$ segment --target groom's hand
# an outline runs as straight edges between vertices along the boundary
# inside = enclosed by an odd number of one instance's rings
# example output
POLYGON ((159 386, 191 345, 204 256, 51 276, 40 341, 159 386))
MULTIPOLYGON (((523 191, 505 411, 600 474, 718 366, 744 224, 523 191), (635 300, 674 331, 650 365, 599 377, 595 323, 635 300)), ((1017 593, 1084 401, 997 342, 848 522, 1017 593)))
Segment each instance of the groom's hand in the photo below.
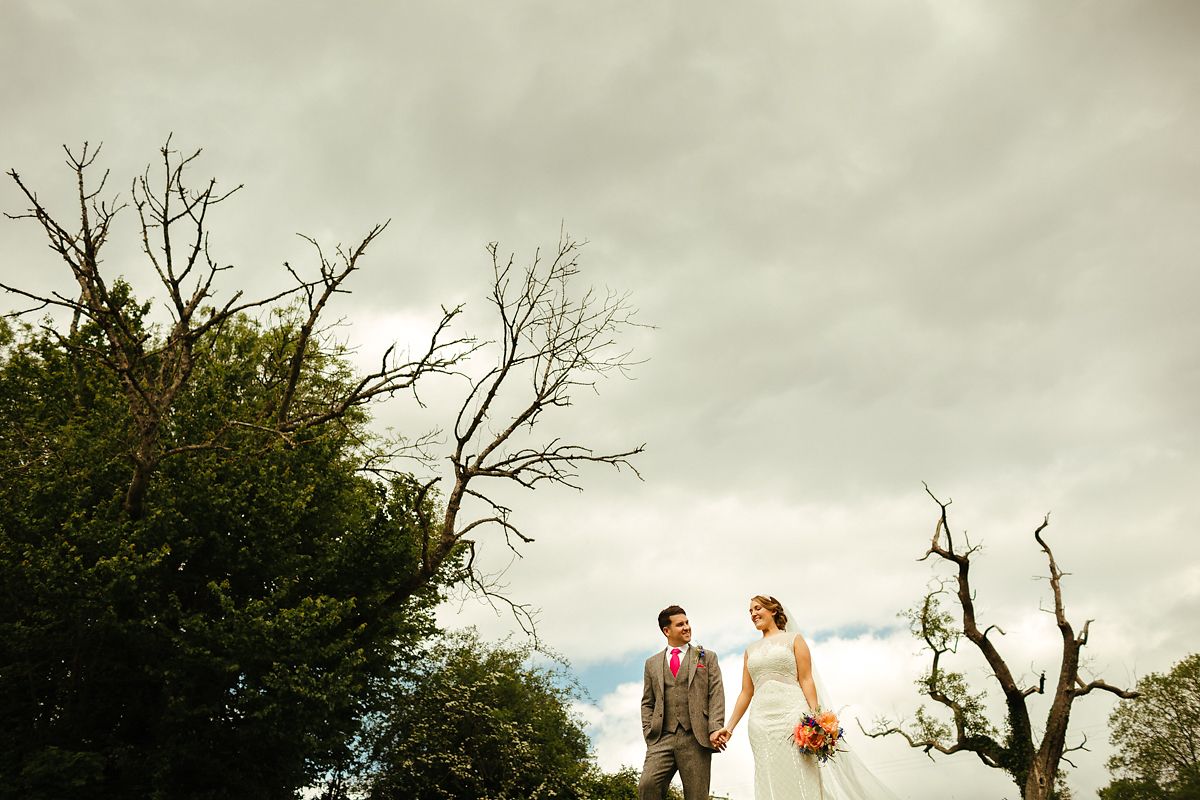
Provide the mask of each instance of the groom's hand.
POLYGON ((722 728, 710 734, 710 741, 715 749, 719 752, 724 750, 731 736, 731 732, 727 728, 722 728))

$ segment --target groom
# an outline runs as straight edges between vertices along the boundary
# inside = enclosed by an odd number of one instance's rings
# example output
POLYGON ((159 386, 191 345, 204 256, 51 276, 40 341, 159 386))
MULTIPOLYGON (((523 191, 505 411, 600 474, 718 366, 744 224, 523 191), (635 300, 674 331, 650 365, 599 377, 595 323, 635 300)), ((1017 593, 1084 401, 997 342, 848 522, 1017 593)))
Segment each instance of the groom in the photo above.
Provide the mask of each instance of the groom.
POLYGON ((647 752, 639 786, 639 800, 663 800, 671 778, 678 772, 683 784, 685 800, 709 800, 711 754, 724 748, 724 743, 713 736, 724 724, 724 691, 716 654, 691 644, 691 629, 685 610, 673 604, 658 614, 658 625, 666 640, 666 648, 657 652, 646 661, 641 714, 643 733, 647 743, 647 752))

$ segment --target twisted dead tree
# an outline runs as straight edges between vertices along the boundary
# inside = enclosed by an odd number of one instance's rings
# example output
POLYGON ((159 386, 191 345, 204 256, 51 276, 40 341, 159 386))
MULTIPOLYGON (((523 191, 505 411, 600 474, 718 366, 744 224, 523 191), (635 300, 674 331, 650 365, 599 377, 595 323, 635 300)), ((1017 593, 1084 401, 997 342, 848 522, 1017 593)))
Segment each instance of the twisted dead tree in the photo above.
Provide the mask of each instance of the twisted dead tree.
POLYGON ((1047 560, 1054 605, 1052 612, 1062 639, 1062 654, 1041 741, 1035 739, 1028 698, 1046 692, 1046 672, 1032 683, 1024 683, 1014 673, 992 639, 992 633, 1005 634, 995 623, 981 628, 970 580, 971 558, 981 549, 965 538, 957 545, 948 520, 949 501, 942 502, 926 487, 926 491, 941 509, 929 549, 920 561, 935 556, 953 565, 956 575, 938 582, 917 606, 905 613, 913 633, 931 653, 930 669, 918 682, 920 692, 947 709, 953 717, 952 727, 920 707, 911 722, 880 720, 867 735, 874 737, 897 735, 932 757, 933 751, 948 755, 960 752, 972 753, 984 764, 1010 773, 1025 800, 1043 800, 1054 797, 1061 762, 1073 765, 1066 754, 1086 748, 1086 736, 1074 747, 1066 744, 1073 701, 1100 689, 1124 698, 1137 697, 1137 693, 1112 685, 1101 679, 1086 680, 1081 673, 1081 651, 1088 641, 1091 620, 1086 620, 1078 633, 1067 618, 1062 595, 1063 572, 1043 534, 1049 523, 1048 514, 1032 533, 1047 560), (986 716, 985 691, 972 692, 963 673, 950 671, 943 662, 946 655, 955 652, 963 636, 981 653, 1002 691, 1006 709, 1003 738, 986 716), (961 610, 960 623, 941 606, 941 599, 949 594, 957 601, 961 610))

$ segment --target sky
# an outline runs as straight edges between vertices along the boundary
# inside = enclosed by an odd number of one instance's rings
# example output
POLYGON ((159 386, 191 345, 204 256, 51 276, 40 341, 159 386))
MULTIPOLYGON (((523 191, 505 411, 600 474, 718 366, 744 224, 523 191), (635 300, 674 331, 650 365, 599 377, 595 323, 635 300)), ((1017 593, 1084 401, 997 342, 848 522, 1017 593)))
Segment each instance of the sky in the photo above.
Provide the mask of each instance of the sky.
MULTIPOLYGON (((125 191, 171 134, 173 147, 204 150, 192 175, 243 187, 211 220, 213 250, 233 269, 218 289, 264 295, 288 282, 282 263, 316 269, 300 232, 328 245, 357 242, 376 222, 392 221, 335 310, 363 367, 392 342, 419 349, 443 305, 467 304, 460 329, 486 340, 496 334, 487 306, 492 241, 524 263, 566 231, 585 242, 576 286, 628 292, 643 325, 622 337, 641 365, 578 396, 545 429, 602 450, 645 444, 638 472, 585 471, 582 490, 497 491, 535 541, 514 559, 498 539, 480 539, 485 564, 504 573, 510 597, 540 609, 539 636, 573 665, 589 695, 578 704, 603 767, 642 763, 638 716, 642 662, 663 643, 652 619, 669 603, 686 607, 698 641, 720 656, 732 705, 742 650, 755 636, 746 610, 752 594, 774 594, 794 609, 830 691, 848 719, 910 716, 920 702, 912 684, 927 664, 899 617, 945 569, 922 561, 939 511, 922 482, 951 504, 951 524, 984 546, 973 567, 980 618, 1005 629, 999 648, 1021 676, 1058 671, 1046 563, 1031 534, 1047 513, 1071 621, 1093 621, 1084 674, 1127 685, 1194 652, 1200 631, 1200 439, 1200 317, 1192 310, 1200 290, 1200 149, 1200 6, 1187 2, 952 2, 554 3, 82 3, 12 0, 0 6, 0 156, 52 206, 69 213, 71 185, 60 146, 100 142, 113 193, 125 191)), ((903 798, 1017 797, 1013 784, 967 754, 930 760, 897 739, 867 740, 851 728, 862 756, 903 798)), ((0 222, 0 276, 27 288, 69 290, 71 280, 29 222, 0 222)), ((1094 693, 1076 702, 1070 743, 1088 740, 1067 780, 1080 798, 1106 783, 1108 693, 1094 693)), ((430 381, 423 408, 401 396, 376 409, 378 426, 411 432, 449 428, 462 382, 430 381)), ((751 800, 752 762, 743 735, 713 761, 713 792, 751 800)), ((106 264, 150 293, 152 273, 137 252, 133 214, 123 214, 106 264)), ((472 599, 445 605, 440 619, 502 638, 514 622, 472 599)), ((983 662, 963 648, 955 663, 980 687, 990 681, 983 662)), ((25 208, 14 184, 4 182, 0 203, 8 213, 25 208)))

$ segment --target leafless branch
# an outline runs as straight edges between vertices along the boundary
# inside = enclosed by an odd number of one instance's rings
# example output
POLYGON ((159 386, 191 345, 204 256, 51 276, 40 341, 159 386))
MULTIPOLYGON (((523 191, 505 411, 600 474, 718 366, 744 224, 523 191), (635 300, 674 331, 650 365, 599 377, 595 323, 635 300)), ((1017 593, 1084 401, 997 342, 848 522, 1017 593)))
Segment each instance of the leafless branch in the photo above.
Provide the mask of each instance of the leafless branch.
POLYGON ((1078 687, 1073 693, 1076 697, 1085 695, 1097 689, 1112 693, 1124 699, 1134 699, 1140 696, 1137 691, 1123 689, 1117 686, 1111 685, 1102 679, 1098 679, 1086 683, 1076 674, 1075 679, 1078 687))
POLYGON ((431 468, 435 460, 431 449, 441 441, 441 431, 431 430, 414 439, 402 437, 394 437, 382 442, 369 441, 351 431, 363 456, 363 462, 358 470, 381 477, 395 476, 410 473, 413 461, 421 468, 431 468), (399 462, 409 462, 409 469, 403 469, 393 466, 399 462))
POLYGON ((505 571, 492 575, 481 572, 476 565, 476 545, 474 541, 463 539, 462 543, 467 549, 467 556, 464 562, 463 583, 466 591, 460 601, 464 603, 469 596, 485 603, 498 613, 504 608, 508 610, 524 634, 530 637, 535 648, 541 649, 542 645, 537 628, 537 611, 532 606, 514 601, 507 593, 507 586, 499 582, 505 571))
POLYGON ((1085 731, 1082 735, 1083 737, 1081 743, 1072 747, 1064 748, 1061 760, 1069 764, 1072 768, 1076 768, 1078 766, 1065 755, 1068 753, 1078 751, 1091 751, 1086 746, 1088 739, 1085 731))
POLYGON ((959 752, 972 752, 987 766, 998 767, 999 765, 990 749, 985 747, 977 747, 970 741, 961 738, 948 746, 934 739, 914 737, 899 724, 892 724, 885 720, 879 720, 875 729, 868 731, 858 721, 858 727, 863 734, 871 738, 881 738, 887 736, 898 736, 905 740, 912 749, 922 749, 932 761, 932 750, 947 755, 952 755, 959 752))
POLYGON ((458 365, 479 347, 477 342, 471 337, 444 338, 452 322, 463 310, 460 306, 450 309, 442 308, 442 317, 435 329, 425 352, 417 360, 403 360, 395 356, 396 346, 392 345, 381 357, 379 369, 363 376, 346 391, 331 399, 307 404, 302 411, 293 411, 296 402, 294 382, 299 380, 299 362, 294 362, 294 368, 289 377, 286 401, 276 413, 278 426, 283 430, 293 431, 316 426, 344 417, 350 409, 364 405, 381 396, 391 396, 400 391, 412 389, 420 378, 436 374, 449 375, 458 373, 458 365))
MULTIPOLYGON (((563 232, 553 257, 545 260, 537 253, 528 267, 518 269, 514 256, 501 257, 496 243, 488 246, 493 276, 490 302, 497 316, 498 335, 491 344, 498 358, 470 383, 453 425, 450 462, 455 480, 448 493, 439 536, 424 556, 425 571, 437 568, 460 547, 468 547, 472 562, 476 541, 464 537, 489 529, 500 531, 508 548, 517 556, 520 546, 533 540, 513 525, 509 509, 491 499, 482 486, 488 479, 510 481, 529 489, 548 483, 579 489, 580 468, 596 463, 637 473, 630 460, 644 449, 640 446, 601 453, 586 445, 554 439, 537 445, 522 442, 547 412, 571 406, 573 392, 581 388, 594 389, 597 380, 611 373, 624 374, 634 363, 628 350, 617 346, 618 335, 636 324, 627 296, 586 291, 577 296, 570 291, 579 272, 578 257, 581 244, 563 232), (480 501, 491 510, 460 524, 465 501, 480 501)), ((472 579, 472 584, 487 599, 499 593, 493 582, 472 579)), ((521 617, 532 626, 532 614, 521 617)))

